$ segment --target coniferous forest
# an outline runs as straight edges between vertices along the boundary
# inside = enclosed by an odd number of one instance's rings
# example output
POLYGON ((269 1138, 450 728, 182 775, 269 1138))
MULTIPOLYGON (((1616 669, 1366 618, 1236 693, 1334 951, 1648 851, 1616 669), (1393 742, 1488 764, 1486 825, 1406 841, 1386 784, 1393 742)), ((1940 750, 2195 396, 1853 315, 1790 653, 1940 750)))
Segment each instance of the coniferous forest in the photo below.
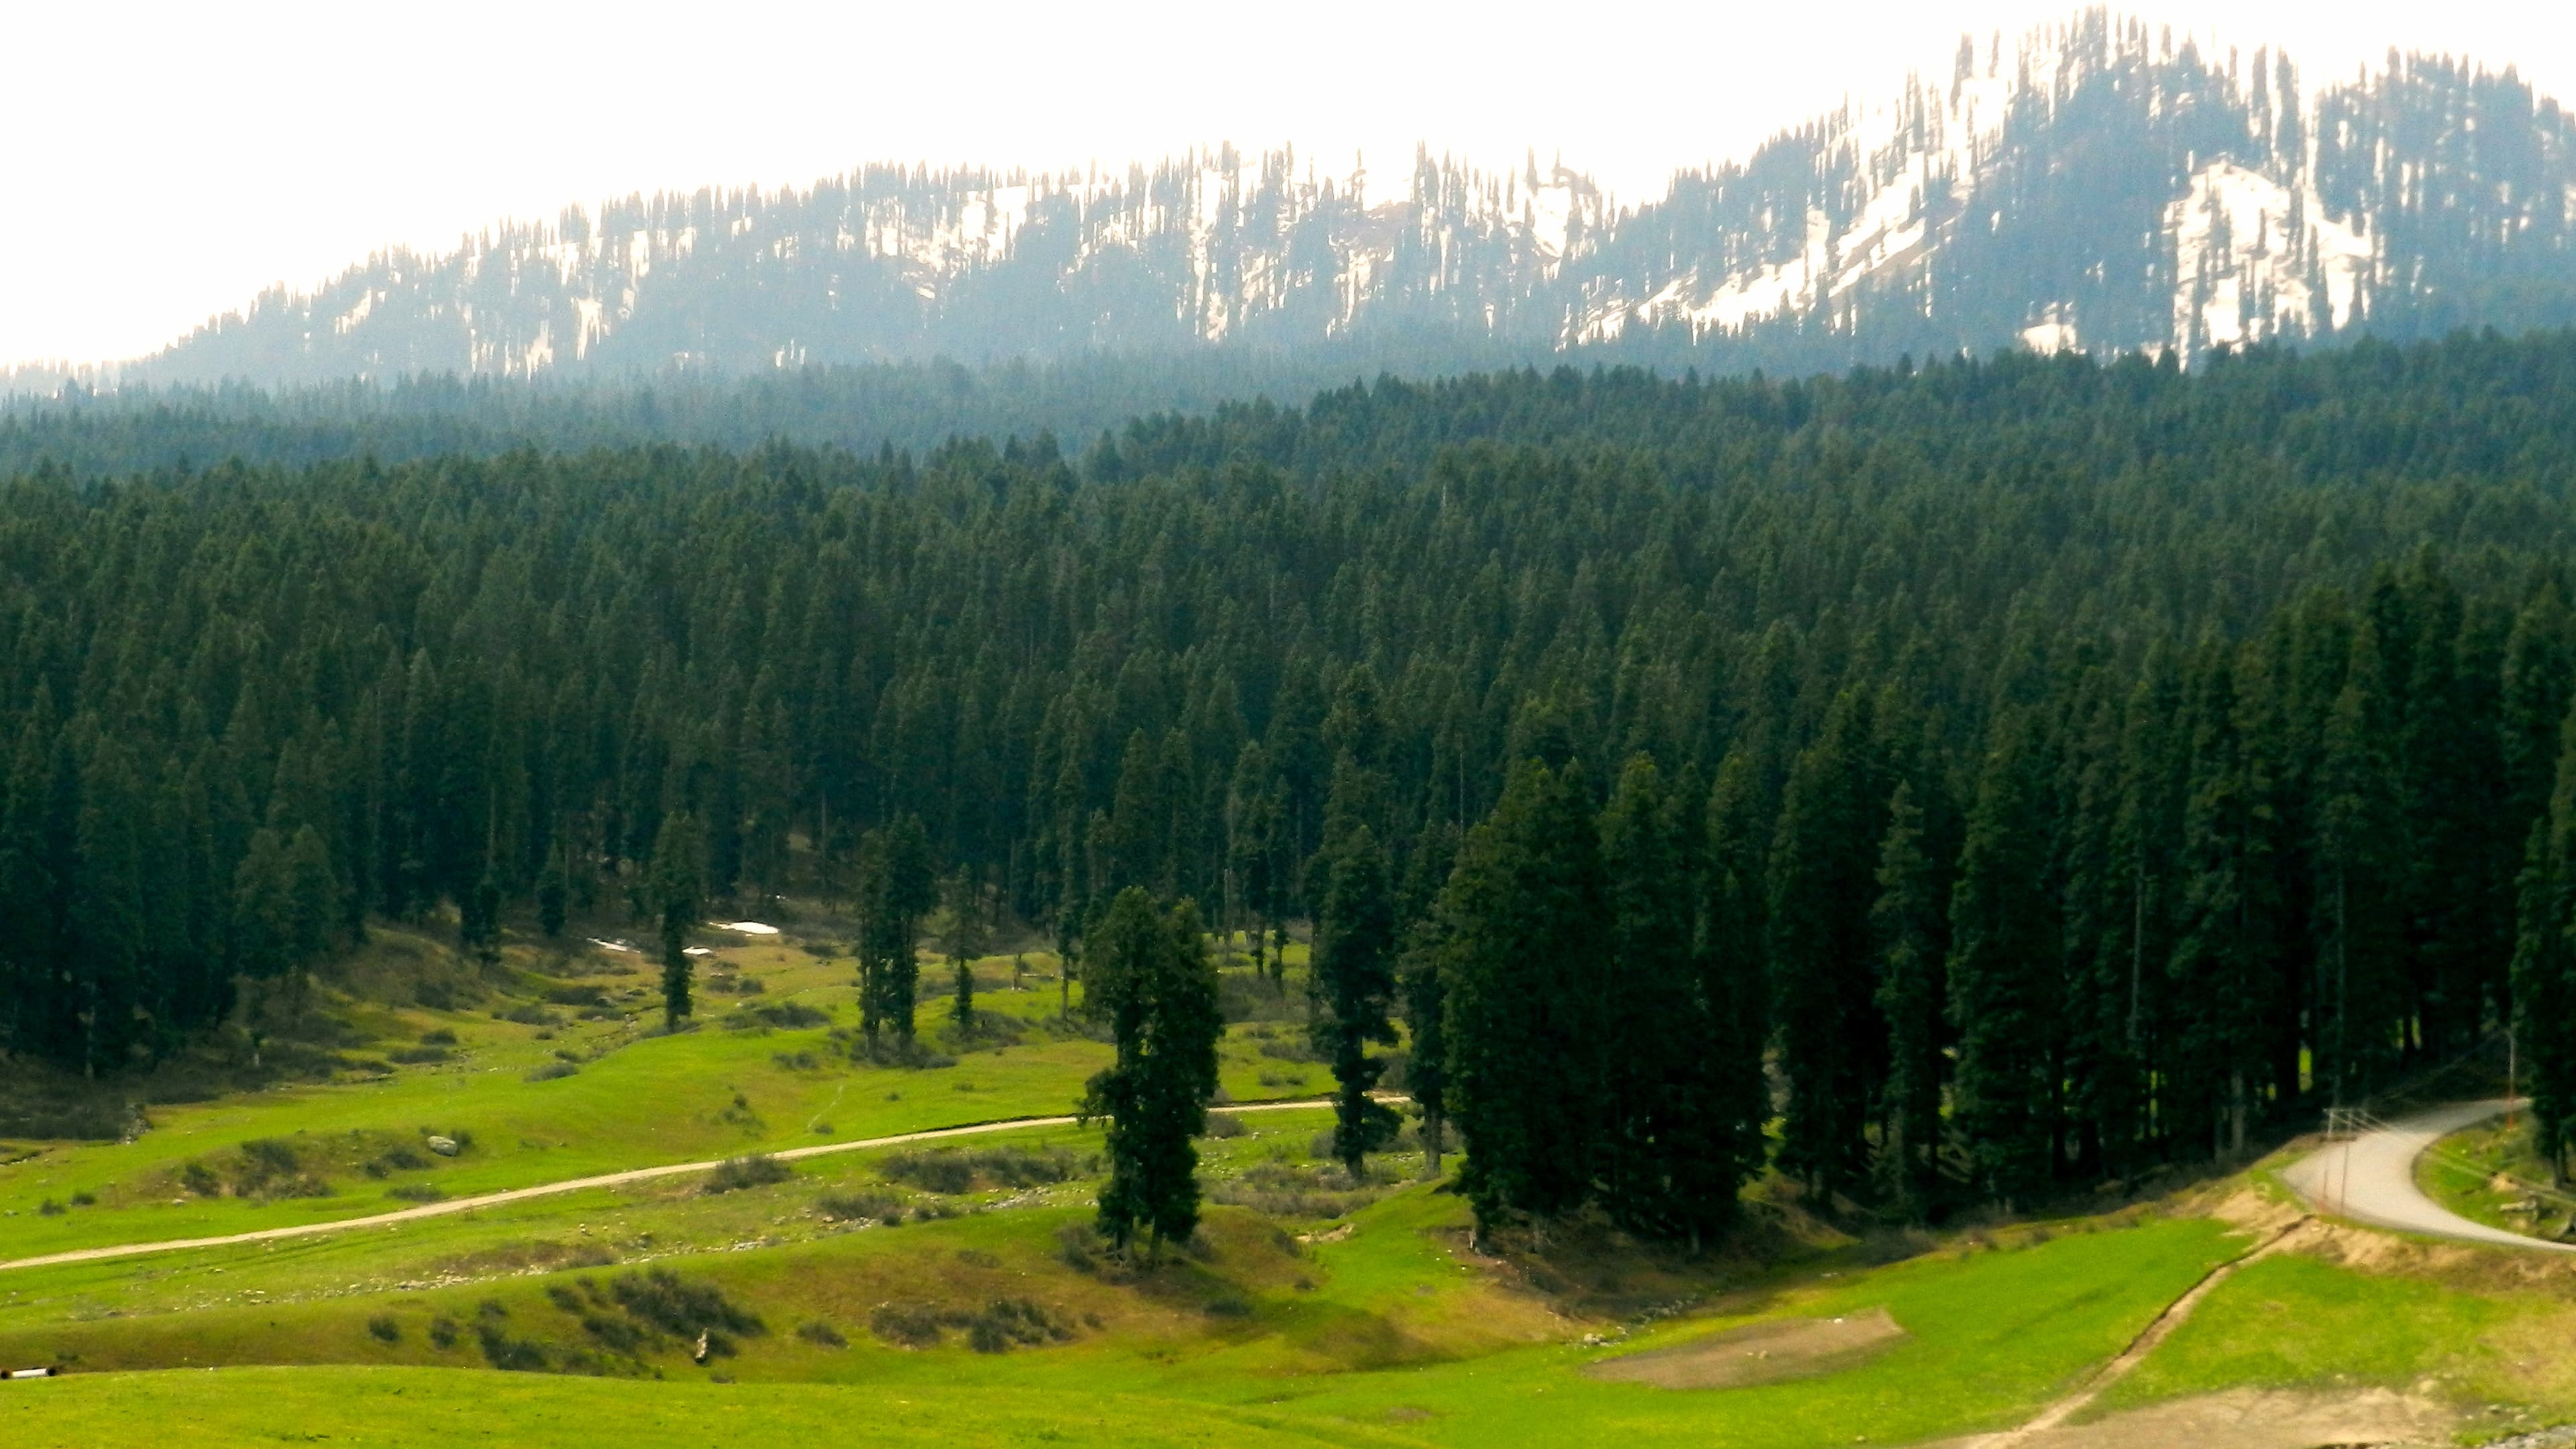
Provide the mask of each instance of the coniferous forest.
POLYGON ((689 916, 791 893, 855 906, 884 975, 868 1019, 909 1035, 913 932, 958 872, 1080 958, 1090 930, 1154 931, 1128 887, 1264 943, 1311 922, 1318 1031, 1347 1090, 1334 1150, 1356 1161, 1393 1127, 1363 1094, 1402 1043, 1405 1087, 1465 1138, 1464 1189, 1485 1221, 1595 1207, 1642 1234, 1688 1240, 1725 1226, 1740 1181, 1767 1162, 1816 1189, 1914 1208, 2029 1200, 2159 1163, 2210 1161, 2515 1027, 2547 1146, 2576 1137, 2576 576, 2576 334, 2165 361, 2000 356, 1794 382, 1518 371, 1144 419, 1089 440, 956 441, 926 452, 656 446, 83 474, 38 464, 0 494, 0 1048, 93 1079, 143 1069, 301 982, 380 919, 452 918, 470 948, 514 924, 621 915, 678 940, 689 916))

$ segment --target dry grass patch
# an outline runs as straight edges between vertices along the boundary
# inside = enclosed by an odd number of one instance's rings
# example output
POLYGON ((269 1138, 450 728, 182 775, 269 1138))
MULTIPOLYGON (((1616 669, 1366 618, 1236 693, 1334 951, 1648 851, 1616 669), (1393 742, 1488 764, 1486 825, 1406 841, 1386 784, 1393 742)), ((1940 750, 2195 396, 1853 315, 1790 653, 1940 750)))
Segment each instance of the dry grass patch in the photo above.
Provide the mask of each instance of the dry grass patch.
POLYGON ((1585 1367, 1586 1375, 1601 1380, 1641 1383, 1668 1389, 1716 1389, 1774 1383, 1838 1372, 1864 1363, 1908 1336, 1883 1306, 1833 1318, 1792 1318, 1748 1325, 1669 1347, 1606 1360, 1585 1367))

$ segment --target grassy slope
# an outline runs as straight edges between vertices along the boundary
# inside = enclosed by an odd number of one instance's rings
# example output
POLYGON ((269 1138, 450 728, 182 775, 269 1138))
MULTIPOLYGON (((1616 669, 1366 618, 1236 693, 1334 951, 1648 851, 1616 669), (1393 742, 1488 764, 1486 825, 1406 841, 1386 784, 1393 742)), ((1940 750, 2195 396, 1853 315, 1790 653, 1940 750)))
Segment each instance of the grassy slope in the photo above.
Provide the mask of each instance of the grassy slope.
POLYGON ((2433 1200, 2475 1222, 2526 1234, 2536 1231, 2552 1236, 2569 1227, 2571 1214, 2576 1212, 2576 1187, 2564 1192, 2549 1191, 2550 1169, 2533 1148, 2528 1117, 2509 1129, 2501 1117, 2446 1136, 2417 1161, 2416 1182, 2433 1200), (2542 1210, 2536 1214, 2508 1213, 2506 1205, 2536 1199, 2542 1210), (2494 1183, 2500 1173, 2522 1184, 2499 1190, 2494 1183))
MULTIPOLYGON (((1582 1285, 1536 1291, 1537 1271, 1462 1255, 1463 1207, 1449 1195, 1410 1186, 1335 1223, 1284 1197, 1209 1212, 1209 1252, 1128 1282, 1073 1267, 1058 1234, 1088 1217, 1089 1183, 944 1198, 970 1215, 893 1229, 836 1224, 817 1205, 830 1194, 935 1199, 880 1177, 881 1152, 814 1159, 780 1185, 707 1197, 692 1178, 562 1195, 401 1228, 0 1275, 0 1362, 64 1361, 83 1371, 60 1381, 0 1386, 0 1444, 103 1443, 182 1426, 209 1445, 324 1436, 343 1442, 765 1442, 863 1427, 870 1442, 1178 1444, 1805 1444, 1905 1441, 2013 1423, 2118 1349, 2173 1296, 2244 1241, 2209 1219, 2133 1217, 2051 1225, 1873 1270, 1845 1252, 1774 1270, 1659 1264, 1629 1252, 1535 1264, 1582 1285), (674 1268, 760 1314, 771 1330, 705 1369, 670 1342, 644 1354, 641 1381, 490 1371, 471 1337, 441 1351, 427 1328, 495 1305, 510 1334, 562 1347, 588 1342, 546 1291, 646 1264, 674 1268), (1872 1361, 1827 1377, 1708 1394, 1591 1380, 1584 1364, 1771 1317, 1844 1314, 1884 1305, 1910 1337, 1872 1361), (975 1305, 1027 1297, 1079 1328, 1069 1343, 996 1355, 891 1346, 867 1331, 879 1304, 975 1305), (1659 1294, 1710 1304, 1607 1349, 1578 1342, 1659 1294), (822 1348, 794 1330, 831 1324, 849 1346, 822 1348)), ((1064 1110, 1106 1053, 1095 1043, 1029 1029, 1022 1044, 924 1072, 849 1065, 817 1029, 645 1036, 623 1021, 536 1027, 491 1019, 475 1013, 357 1008, 393 1045, 442 1026, 463 1038, 461 1061, 400 1069, 389 1081, 303 1086, 155 1113, 160 1129, 127 1146, 57 1144, 0 1171, 1 1257, 79 1245, 324 1220, 397 1206, 353 1162, 429 1126, 475 1134, 466 1157, 398 1177, 461 1194, 638 1165, 1064 1110), (287 1137, 333 1181, 333 1197, 265 1202, 173 1192, 177 1166, 256 1137, 287 1137), (560 1049, 585 1059, 577 1076, 525 1081, 560 1049), (32 1204, 86 1189, 99 1203, 38 1217, 32 1204)), ((2118 1405, 2236 1385, 2378 1383, 2576 1411, 2576 1370, 2559 1350, 2576 1318, 2554 1292, 2282 1257, 2239 1274, 2113 1397, 2118 1405)), ((1229 987, 1281 1021, 1236 1027, 1225 1049, 1225 1088, 1242 1100, 1321 1087, 1321 1069, 1296 1060, 1295 981, 1284 999, 1242 980, 1229 987)), ((765 943, 722 953, 767 988, 752 1004, 811 1004, 850 1025, 849 963, 765 943)), ((1202 1143, 1212 1189, 1250 1170, 1303 1173, 1321 1112, 1249 1118, 1250 1134, 1202 1143)), ((1003 957, 981 970, 983 1008, 1034 1021, 1056 1010, 1052 982, 1013 994, 1003 957)), ((1013 1144, 1096 1152, 1096 1133, 1054 1127, 1009 1133, 1013 1144)), ((720 1019, 737 999, 708 996, 703 1014, 720 1019)))
POLYGON ((2366 1271, 2307 1256, 2281 1255, 2253 1265, 2224 1282, 2159 1350, 2105 1398, 2111 1411, 2168 1398, 2241 1387, 2334 1389, 2373 1386, 2432 1395, 2489 1414, 2495 1431, 2565 1422, 2576 1415, 2576 1365, 2564 1348, 2576 1332, 2576 1312, 2565 1276, 2499 1284, 2491 1280, 2502 1249, 2441 1249, 2427 1262, 2397 1271, 2366 1271))
MULTIPOLYGON (((1760 1281, 1735 1293, 1728 1315, 1665 1325, 1611 1351, 1571 1343, 1583 1330, 1504 1269, 1456 1255, 1463 1210, 1454 1198, 1414 1186, 1353 1215, 1348 1239, 1299 1245, 1257 1213, 1225 1207, 1211 1213, 1212 1260, 1176 1262, 1142 1283, 1111 1282, 1067 1268, 1054 1248, 1059 1227, 1088 1213, 1064 1201, 942 1222, 829 1236, 768 1251, 670 1260, 760 1312, 773 1329, 720 1369, 745 1381, 840 1383, 855 1397, 851 1413, 962 1390, 998 1412, 1101 1400, 1089 1429, 1075 1412, 1064 1426, 1077 1442, 1139 1442, 1137 1425, 1112 1411, 1135 1398, 1180 1404, 1164 1427, 1210 1425, 1219 1438, 1246 1413, 1348 1443, 1387 1433, 1432 1443, 1806 1444, 1867 1434, 1877 1443, 1995 1425, 2030 1409, 2121 1343, 2232 1244, 2217 1224, 2186 1218, 2072 1233, 2010 1249, 1935 1255, 1891 1267, 1760 1281), (1711 1396, 1592 1381, 1578 1372, 1587 1362, 1768 1316, 1845 1313, 1885 1303, 1913 1337, 1873 1363, 1838 1376, 1711 1396), (863 1326, 879 1302, 977 1303, 1007 1293, 1100 1321, 1064 1346, 982 1357, 956 1345, 914 1352, 876 1343, 863 1326), (819 1321, 842 1328, 852 1346, 825 1350, 793 1337, 790 1326, 819 1321)), ((581 1275, 501 1276, 415 1293, 331 1295, 327 1281, 372 1244, 347 1244, 300 1264, 289 1250, 242 1255, 231 1271, 283 1301, 192 1302, 213 1280, 185 1274, 122 1290, 56 1270, 0 1319, 0 1355, 67 1354, 85 1369, 254 1361, 398 1367, 477 1363, 471 1341, 443 1353, 427 1342, 426 1325, 442 1313, 469 1322, 480 1301, 499 1301, 511 1333, 577 1343, 580 1333, 543 1290, 581 1275), (398 1343, 371 1338, 365 1320, 386 1312, 399 1321, 398 1343)), ((1209 1146, 1217 1179, 1252 1160, 1295 1155, 1320 1118, 1209 1146)), ((597 1391, 582 1381, 519 1375, 502 1380, 526 1411, 576 1413, 597 1391)), ((665 1204, 667 1215, 733 1210, 767 1193, 771 1209, 819 1185, 665 1204)), ((362 1400, 378 1382, 333 1370, 297 1392, 362 1400)), ((236 1408, 236 1433, 276 1427, 306 1410, 283 1398, 271 1418, 236 1408)), ((806 1413, 807 1398, 753 1399, 753 1415, 806 1413)), ((668 1350, 650 1364, 675 1380, 707 1376, 668 1350)), ((633 1384, 621 1392, 645 1406, 681 1392, 671 1384, 633 1384)), ((153 1377, 154 1394, 215 1393, 231 1369, 200 1391, 153 1377)), ((85 1423, 74 1394, 61 1423, 85 1423)), ((792 1420, 753 1420, 784 1433, 792 1420)))
POLYGON ((768 1385, 756 1390, 703 1385, 629 1383, 446 1370, 345 1368, 247 1369, 213 1375, 180 1371, 15 1385, 0 1403, 0 1441, 33 1449, 153 1440, 176 1432, 204 1445, 307 1442, 368 1446, 449 1446, 461 1443, 613 1443, 632 1449, 702 1449, 709 1445, 853 1442, 881 1445, 1117 1444, 1157 1449, 1169 1446, 1243 1446, 1247 1449, 1404 1443, 1393 1434, 1330 1430, 1265 1415, 1078 1390, 1008 1391, 933 1386, 859 1398, 847 1390, 811 1385, 768 1385))
MULTIPOLYGON (((290 1086, 208 1103, 154 1108, 155 1130, 129 1144, 47 1143, 29 1159, 0 1167, 0 1257, 29 1256, 103 1244, 222 1234, 346 1218, 406 1206, 355 1167, 391 1141, 418 1142, 421 1131, 471 1132, 473 1150, 398 1181, 431 1184, 448 1196, 463 1196, 641 1166, 1069 1111, 1088 1077, 1108 1061, 1104 1045, 1028 1029, 1021 1045, 965 1053, 955 1067, 916 1072, 852 1064, 834 1054, 824 1029, 731 1031, 718 1024, 739 1005, 806 1004, 854 1026, 852 964, 772 943, 722 949, 717 958, 766 984, 753 998, 701 995, 702 1030, 664 1038, 625 1021, 523 1025, 495 1019, 486 1010, 450 1012, 360 1006, 349 1013, 402 1043, 439 1028, 460 1037, 457 1061, 401 1068, 388 1078, 290 1086), (286 1139, 321 1166, 331 1195, 270 1200, 196 1196, 178 1185, 179 1168, 258 1138, 286 1139), (537 1083, 524 1079, 563 1051, 582 1059, 578 1075, 537 1083), (85 1193, 99 1202, 48 1217, 38 1207, 85 1193), (814 1068, 780 1062, 810 1053, 814 1068)), ((1321 1068, 1261 1055, 1257 1033, 1294 1036, 1295 1025, 1238 1027, 1224 1055, 1222 1085, 1240 1101, 1297 1095, 1325 1085, 1321 1068)), ((1059 996, 1040 982, 1012 993, 1007 956, 982 962, 980 1009, 1029 1022, 1054 1014, 1059 996)), ((948 1003, 935 997, 920 1012, 926 1034, 938 1034, 948 1003)), ((614 990, 641 978, 593 977, 614 990)), ((925 989, 946 979, 926 966, 925 989)))

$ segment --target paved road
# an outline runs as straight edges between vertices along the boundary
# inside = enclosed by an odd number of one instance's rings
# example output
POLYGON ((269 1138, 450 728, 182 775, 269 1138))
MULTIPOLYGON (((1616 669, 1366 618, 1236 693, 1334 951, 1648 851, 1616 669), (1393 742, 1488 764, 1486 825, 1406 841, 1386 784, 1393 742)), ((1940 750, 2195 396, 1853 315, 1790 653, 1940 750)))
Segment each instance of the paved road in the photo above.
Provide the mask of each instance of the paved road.
POLYGON ((2374 1226, 2453 1239, 2551 1251, 2576 1251, 2576 1245, 2550 1242, 2473 1222, 2438 1205, 2415 1186, 2415 1161, 2439 1138, 2505 1112, 2508 1103, 2498 1099, 2445 1106, 2406 1116, 2356 1138, 2324 1147, 2286 1170, 2283 1177, 2318 1210, 2374 1226))
MULTIPOLYGON (((547 1196, 713 1170, 722 1164, 720 1159, 640 1168, 443 1201, 380 1214, 209 1237, 151 1241, 89 1248, 0 1262, 0 1271, 109 1259, 155 1253, 273 1241, 398 1224, 547 1196)), ((1074 1123, 1073 1116, 1056 1116, 1008 1120, 782 1150, 770 1155, 789 1161, 851 1151, 1074 1123)), ((1217 1109, 1230 1113, 1311 1108, 1328 1104, 1328 1098, 1229 1104, 1217 1109)))

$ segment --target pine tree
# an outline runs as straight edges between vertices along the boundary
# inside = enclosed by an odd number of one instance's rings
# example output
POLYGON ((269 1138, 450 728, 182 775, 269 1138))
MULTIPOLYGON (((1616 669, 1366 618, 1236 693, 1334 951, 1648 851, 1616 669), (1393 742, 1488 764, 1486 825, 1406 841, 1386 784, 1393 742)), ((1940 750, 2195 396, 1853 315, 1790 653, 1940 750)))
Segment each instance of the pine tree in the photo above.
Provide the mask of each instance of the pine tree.
POLYGON ((2518 939, 2511 967, 2515 1009, 2515 1040, 2527 1077, 2535 1148, 2551 1165, 2555 1184, 2567 1184, 2570 1156, 2576 1154, 2576 1007, 2576 711, 2571 711, 2562 730, 2563 743, 2548 814, 2533 822, 2518 888, 2518 939))
POLYGON ((1205 1129, 1206 1107, 1216 1090, 1217 1043, 1224 1031, 1214 967, 1207 959, 1196 909, 1188 901, 1163 911, 1141 887, 1123 889, 1088 935, 1086 1007, 1107 1020, 1116 1049, 1116 1064, 1091 1078, 1081 1109, 1084 1120, 1106 1118, 1110 1176, 1099 1197, 1099 1225, 1119 1252, 1126 1252, 1140 1228, 1148 1235, 1149 1256, 1158 1255, 1163 1242, 1187 1241, 1196 1227, 1199 1200, 1193 1139, 1205 1129))
POLYGON ((2013 713, 1999 722, 1970 813, 1950 914, 1949 1003, 1958 1041, 1955 1087, 1958 1129, 1982 1188, 2005 1205, 2028 1202, 2047 1189, 2055 1173, 2059 1122, 2057 1042, 2062 1005, 2059 996, 2062 966, 2049 866, 2049 832, 2052 821, 2045 756, 2028 715, 2013 713))
POLYGON ((1553 770, 1534 758, 1515 765, 1493 814, 1469 833, 1439 907, 1449 1078, 1446 1098, 1467 1146, 1459 1187, 1474 1209, 1480 1232, 1513 1218, 1559 1214, 1577 1208, 1588 1196, 1597 1110, 1597 1013, 1603 974, 1599 959, 1608 923, 1597 836, 1579 769, 1553 770))
POLYGON ((2389 852, 2400 835, 2387 742, 2390 728, 2377 648, 2365 628, 2357 639, 2347 680, 2331 708, 2318 778, 2317 915, 2321 930, 2316 1071, 2335 1103, 2348 1104, 2366 1095, 2396 1064, 2399 1044, 2391 1025, 2403 1015, 2402 980, 2394 956, 2396 894, 2404 877, 2389 852))
POLYGON ((1881 1175, 1891 1200, 1919 1218, 1937 1184, 1945 1063, 1941 1028, 1945 1010, 1946 894, 1927 845, 1925 813, 1910 782, 1900 782, 1891 802, 1888 831, 1880 855, 1878 900, 1872 905, 1871 924, 1881 952, 1877 1002, 1890 1030, 1889 1075, 1884 1097, 1881 1175))
POLYGON ((1851 688, 1836 698, 1818 741, 1799 756, 1785 792, 1771 856, 1766 926, 1782 1061, 1790 1086, 1779 1163, 1822 1195, 1856 1184, 1865 1176, 1866 1132, 1884 1077, 1887 1034, 1874 1000, 1875 952, 1868 921, 1891 787, 1876 751, 1874 701, 1868 692, 1851 688))
POLYGON ((1370 1096, 1385 1068, 1384 1059, 1368 1055, 1370 1045, 1393 1045, 1398 1038, 1390 1014, 1395 994, 1396 924, 1384 853, 1368 824, 1342 820, 1329 829, 1321 870, 1325 881, 1313 950, 1310 989, 1316 1006, 1308 1035, 1335 1075, 1333 1151, 1356 1181, 1362 1173, 1364 1155, 1391 1140, 1398 1125, 1396 1113, 1370 1096))
POLYGON ((663 991, 666 1029, 675 1030, 679 1020, 692 1014, 693 959, 687 954, 688 934, 699 922, 703 908, 703 845, 693 816, 683 810, 665 817, 653 844, 650 876, 652 897, 658 918, 663 970, 663 991))
POLYGON ((1689 838, 1700 824, 1698 782, 1668 798, 1653 758, 1639 753, 1626 764, 1599 826, 1610 921, 1609 975, 1598 1046, 1605 1076, 1596 1178, 1612 1219, 1652 1235, 1688 1239, 1695 1247, 1734 1220, 1738 1189, 1747 1170, 1745 1138, 1759 1144, 1760 1117, 1747 1122, 1726 1089, 1735 1064, 1720 1055, 1722 1033, 1709 999, 1707 961, 1700 945, 1689 838))
POLYGON ((2245 1148, 2260 1041, 2246 1004, 2257 1000, 2264 918, 2268 915, 2265 811, 2238 733, 2234 663, 2224 648, 2211 644, 2202 650, 2187 709, 2192 759, 2181 846, 2181 927, 2169 970, 2175 1003, 2171 1090, 2162 1106, 2182 1141, 2200 1133, 2215 1158, 2239 1157, 2245 1148))

